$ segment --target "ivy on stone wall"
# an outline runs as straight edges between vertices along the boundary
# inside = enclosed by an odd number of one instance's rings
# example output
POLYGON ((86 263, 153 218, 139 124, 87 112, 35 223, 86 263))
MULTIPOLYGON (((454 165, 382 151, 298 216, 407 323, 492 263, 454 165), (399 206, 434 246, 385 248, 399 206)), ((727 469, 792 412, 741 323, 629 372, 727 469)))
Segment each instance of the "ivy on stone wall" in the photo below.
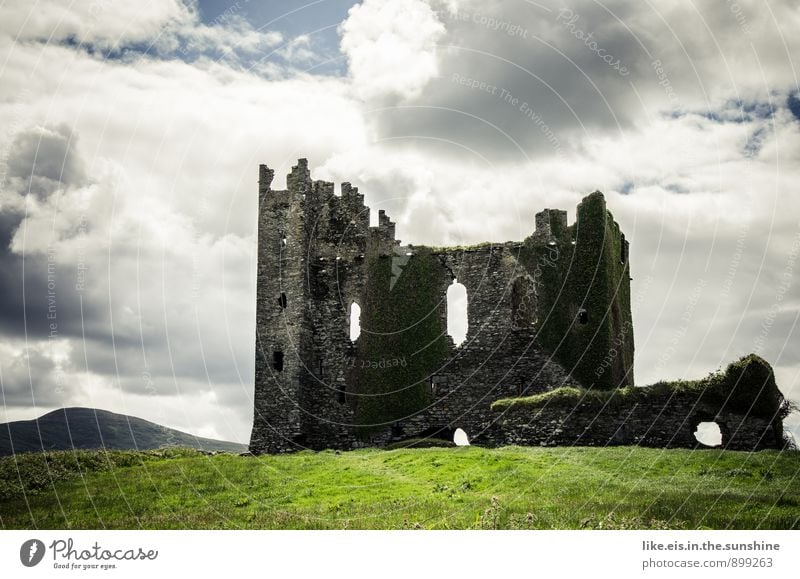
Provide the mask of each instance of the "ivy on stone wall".
POLYGON ((437 284, 439 264, 429 248, 414 248, 412 256, 368 256, 366 284, 361 312, 361 333, 356 345, 356 358, 348 380, 353 386, 356 424, 360 435, 364 437, 386 425, 414 414, 427 406, 431 400, 429 376, 444 363, 448 351, 445 331, 439 314, 442 298, 437 284))
POLYGON ((633 368, 633 338, 626 264, 621 262, 623 237, 606 207, 602 194, 595 193, 585 198, 578 208, 577 223, 563 231, 555 230, 550 240, 536 239, 532 236, 525 240, 520 253, 520 260, 536 283, 537 299, 537 331, 540 343, 583 385, 604 388, 613 388, 632 382, 625 370, 633 368), (585 323, 580 322, 581 311, 585 312, 585 323))

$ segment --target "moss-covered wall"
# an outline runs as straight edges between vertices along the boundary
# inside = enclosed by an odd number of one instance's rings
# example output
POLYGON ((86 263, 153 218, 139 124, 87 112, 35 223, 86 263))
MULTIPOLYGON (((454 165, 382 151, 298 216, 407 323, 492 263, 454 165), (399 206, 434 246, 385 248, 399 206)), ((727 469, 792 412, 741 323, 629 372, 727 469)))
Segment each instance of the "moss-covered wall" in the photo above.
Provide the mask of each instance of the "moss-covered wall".
POLYGON ((362 295, 361 334, 357 341, 356 352, 348 381, 352 386, 355 415, 354 422, 361 434, 368 434, 386 425, 411 416, 425 408, 431 401, 429 379, 436 369, 442 366, 448 355, 446 329, 442 323, 441 310, 444 306, 441 291, 442 267, 428 248, 414 248, 412 256, 370 255, 367 262, 365 289, 362 295), (399 257, 403 263, 402 268, 395 267, 395 279, 393 284, 393 260, 399 257))
POLYGON ((695 405, 702 405, 711 414, 728 411, 769 419, 784 418, 788 413, 790 405, 778 388, 772 368, 764 359, 753 353, 731 363, 724 371, 715 372, 702 379, 666 381, 643 387, 629 387, 612 391, 571 387, 566 387, 533 396, 501 399, 491 405, 494 411, 517 410, 546 407, 570 408, 578 404, 591 406, 597 410, 603 407, 619 408, 659 397, 680 396, 690 398, 695 405))
POLYGON ((784 447, 782 420, 794 409, 778 389, 771 366, 757 355, 751 354, 731 363, 725 371, 715 373, 699 380, 664 382, 645 387, 629 387, 612 390, 587 389, 568 387, 533 396, 498 400, 492 406, 498 417, 495 439, 496 443, 605 445, 610 444, 638 444, 648 446, 694 447, 699 445, 694 433, 701 422, 716 422, 720 428, 723 448, 746 450, 784 447))
POLYGON ((549 227, 525 239, 520 258, 536 284, 536 317, 534 324, 541 342, 582 385, 611 388, 633 384, 633 328, 630 309, 630 280, 627 242, 607 208, 602 194, 597 192, 588 196, 578 205, 576 223, 568 228, 550 211, 549 227))

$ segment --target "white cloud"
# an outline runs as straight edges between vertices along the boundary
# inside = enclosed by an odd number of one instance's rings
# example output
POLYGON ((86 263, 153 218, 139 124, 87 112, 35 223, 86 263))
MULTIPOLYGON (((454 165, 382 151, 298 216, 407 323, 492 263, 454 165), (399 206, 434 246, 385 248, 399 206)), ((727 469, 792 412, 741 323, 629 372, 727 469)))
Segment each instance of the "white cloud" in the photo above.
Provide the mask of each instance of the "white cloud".
POLYGON ((236 61, 242 56, 251 57, 269 55, 284 39, 278 31, 257 30, 246 20, 234 12, 208 25, 201 23, 196 0, 152 0, 142 3, 123 0, 77 0, 69 4, 55 0, 41 0, 27 9, 5 9, 0 23, 0 33, 13 39, 15 43, 42 42, 49 44, 67 43, 107 53, 118 53, 125 49, 134 48, 152 55, 177 53, 187 59, 210 53, 217 59, 236 61))
POLYGON ((67 4, 56 0, 40 0, 26 5, 6 6, 2 9, 0 31, 19 42, 32 41, 60 42, 69 39, 82 43, 89 43, 105 49, 137 42, 157 42, 164 30, 171 30, 197 22, 197 6, 177 0, 151 0, 143 2, 129 2, 125 0, 76 0, 67 4))
POLYGON ((288 61, 299 64, 311 64, 316 60, 317 56, 315 52, 311 49, 312 41, 311 37, 307 35, 300 35, 285 43, 286 44, 280 49, 276 51, 279 55, 288 61))
POLYGON ((418 97, 429 81, 438 75, 436 43, 444 36, 445 28, 426 0, 366 0, 350 9, 348 17, 341 25, 341 48, 347 57, 352 80, 357 93, 367 99, 394 95, 404 98, 418 97))

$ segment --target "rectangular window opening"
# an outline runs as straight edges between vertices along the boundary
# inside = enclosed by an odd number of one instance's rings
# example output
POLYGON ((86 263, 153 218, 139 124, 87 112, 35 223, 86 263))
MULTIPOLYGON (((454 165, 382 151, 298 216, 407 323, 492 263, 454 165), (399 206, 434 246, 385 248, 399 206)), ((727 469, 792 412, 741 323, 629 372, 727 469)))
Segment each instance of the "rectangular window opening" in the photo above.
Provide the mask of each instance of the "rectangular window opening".
POLYGON ((284 355, 282 351, 277 350, 273 352, 273 368, 279 372, 283 370, 284 359, 284 355))
POLYGON ((443 375, 433 375, 430 379, 430 383, 431 393, 435 396, 440 395, 448 391, 448 377, 443 375))

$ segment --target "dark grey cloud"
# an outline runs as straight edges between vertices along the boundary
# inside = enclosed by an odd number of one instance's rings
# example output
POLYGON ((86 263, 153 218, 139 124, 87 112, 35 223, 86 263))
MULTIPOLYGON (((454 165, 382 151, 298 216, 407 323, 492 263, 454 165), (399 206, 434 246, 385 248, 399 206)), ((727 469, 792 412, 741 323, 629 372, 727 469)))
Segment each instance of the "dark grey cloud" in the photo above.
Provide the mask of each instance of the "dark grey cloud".
POLYGON ((84 185, 87 179, 84 163, 76 153, 77 139, 68 126, 62 125, 51 128, 36 128, 18 133, 11 145, 12 154, 7 161, 8 176, 16 181, 15 187, 23 193, 30 192, 40 197, 47 196, 59 187, 78 187, 84 185))
MULTIPOLYGON (((587 5, 576 11, 579 21, 569 24, 570 17, 561 18, 556 8, 547 13, 524 3, 463 2, 457 15, 440 14, 449 32, 439 48, 440 75, 408 109, 408 103, 376 113, 382 133, 389 138, 418 136, 453 141, 491 159, 545 157, 572 149, 580 136, 623 130, 642 113, 629 83, 649 71, 636 72, 636 64, 641 58, 642 49, 622 25, 614 20, 596 18, 597 6, 587 5), (600 48, 624 74, 607 63, 573 34, 572 30, 592 36, 590 43, 597 42, 600 48), (514 29, 523 33, 509 34, 503 31, 514 29)), ((434 145, 440 150, 448 150, 440 141, 434 145)), ((418 141, 415 146, 426 146, 426 141, 418 141)), ((623 15, 634 8, 624 7, 623 15)))
MULTIPOLYGON (((77 138, 67 126, 53 128, 33 128, 20 132, 13 141, 7 161, 8 176, 3 193, 6 203, 0 206, 0 334, 27 338, 33 340, 63 336, 81 336, 85 322, 101 315, 96 303, 86 303, 82 315, 72 268, 65 266, 55 235, 47 252, 25 250, 26 195, 32 194, 42 203, 55 191, 80 187, 88 183, 84 161, 76 151, 77 138), (21 240, 21 247, 14 250, 11 245, 16 236, 21 240)), ((75 224, 73 233, 77 233, 79 225, 75 224)))
POLYGON ((21 352, 10 356, 8 352, 4 352, 2 400, 7 407, 45 407, 60 406, 78 391, 79 385, 65 379, 64 371, 70 367, 60 367, 39 347, 27 347, 21 352))
MULTIPOLYGON (((386 101, 371 112, 382 139, 399 139, 437 154, 468 156, 464 148, 496 161, 539 159, 563 152, 580 152, 584 138, 621 137, 665 111, 698 110, 709 115, 730 112, 730 99, 739 99, 741 116, 758 116, 772 107, 767 103, 771 90, 787 94, 791 61, 768 14, 752 2, 740 3, 751 28, 743 24, 724 2, 695 7, 691 2, 664 7, 620 0, 601 3, 585 0, 535 3, 461 0, 455 14, 440 6, 439 17, 447 26, 447 36, 439 43, 440 77, 430 82, 421 96, 410 102, 386 101), (759 27, 773 30, 770 34, 746 36, 745 30, 759 27), (763 79, 744 72, 760 66, 763 79), (754 60, 750 42, 764 62, 754 60)), ((779 17, 792 9, 789 2, 776 2, 772 10, 779 17)))

